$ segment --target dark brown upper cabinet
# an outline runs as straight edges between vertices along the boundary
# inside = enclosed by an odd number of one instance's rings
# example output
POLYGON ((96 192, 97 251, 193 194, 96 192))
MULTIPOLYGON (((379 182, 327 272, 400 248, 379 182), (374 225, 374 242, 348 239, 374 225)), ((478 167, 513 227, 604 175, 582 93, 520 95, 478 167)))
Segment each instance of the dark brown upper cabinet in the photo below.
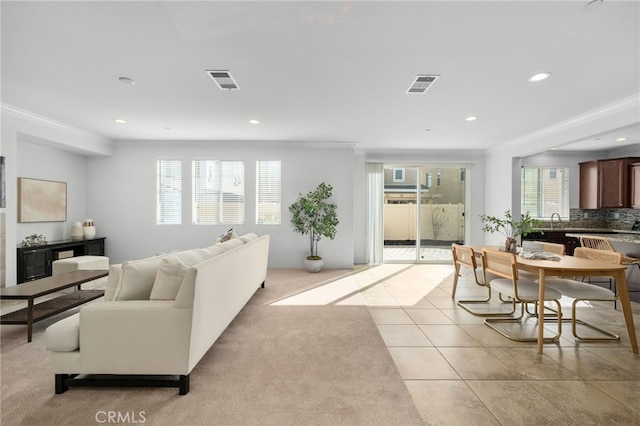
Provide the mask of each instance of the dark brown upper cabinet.
POLYGON ((580 209, 615 208, 629 208, 632 204, 632 164, 639 161, 640 158, 625 158, 607 159, 580 163, 580 209))

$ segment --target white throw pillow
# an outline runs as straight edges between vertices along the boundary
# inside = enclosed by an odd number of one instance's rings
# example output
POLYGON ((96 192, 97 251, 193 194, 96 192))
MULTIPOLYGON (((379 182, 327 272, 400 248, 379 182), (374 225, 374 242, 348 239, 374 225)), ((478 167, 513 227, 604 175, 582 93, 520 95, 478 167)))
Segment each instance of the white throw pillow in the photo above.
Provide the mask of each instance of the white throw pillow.
POLYGON ((204 256, 195 249, 189 250, 178 252, 171 255, 176 256, 182 263, 188 266, 192 266, 199 263, 204 260, 204 256))
POLYGON ((215 246, 211 246, 204 249, 202 250, 205 250, 207 254, 207 259, 209 259, 224 253, 224 249, 223 251, 220 247, 213 245, 215 246))
POLYGON ((248 233, 244 235, 239 237, 244 243, 246 243, 257 238, 257 235, 254 233, 248 233))
POLYGON ((239 239, 232 239, 224 242, 218 243, 215 245, 220 248, 225 252, 237 247, 242 246, 244 243, 239 239))
POLYGON ((106 284, 104 297, 105 301, 113 301, 119 289, 118 288, 120 284, 122 273, 122 264, 115 264, 109 266, 109 273, 106 284))
POLYGON ((165 256, 157 256, 133 261, 126 261, 122 263, 122 276, 118 292, 115 296, 114 300, 148 300, 155 280, 160 263, 165 256))
POLYGON ((170 255, 163 258, 158 269, 156 277, 150 296, 150 300, 174 300, 186 273, 189 267, 181 262, 177 256, 173 255, 170 255))

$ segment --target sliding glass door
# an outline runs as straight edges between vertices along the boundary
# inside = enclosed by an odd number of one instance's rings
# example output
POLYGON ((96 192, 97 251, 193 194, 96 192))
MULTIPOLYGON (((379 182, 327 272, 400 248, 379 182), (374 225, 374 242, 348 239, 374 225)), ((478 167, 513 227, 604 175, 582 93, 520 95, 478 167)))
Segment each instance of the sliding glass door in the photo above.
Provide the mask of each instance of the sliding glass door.
POLYGON ((394 262, 417 263, 451 263, 451 242, 464 243, 464 209, 466 178, 466 167, 443 167, 439 165, 420 165, 412 166, 388 164, 384 168, 384 240, 383 261, 389 263, 394 262))

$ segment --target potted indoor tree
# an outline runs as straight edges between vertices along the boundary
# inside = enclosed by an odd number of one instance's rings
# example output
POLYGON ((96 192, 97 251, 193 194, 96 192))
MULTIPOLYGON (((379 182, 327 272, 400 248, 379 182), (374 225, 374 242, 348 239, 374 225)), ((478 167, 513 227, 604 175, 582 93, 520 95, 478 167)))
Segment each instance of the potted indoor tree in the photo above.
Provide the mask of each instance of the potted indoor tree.
POLYGON ((300 193, 297 199, 288 209, 292 215, 291 222, 295 231, 309 237, 310 247, 310 253, 305 260, 305 266, 309 272, 319 272, 323 266, 323 260, 318 254, 318 241, 323 237, 334 239, 339 221, 336 213, 337 205, 329 201, 332 195, 332 186, 322 182, 315 190, 310 192, 306 196, 300 193))
POLYGON ((482 231, 491 233, 498 232, 502 234, 506 237, 504 248, 505 251, 514 252, 516 248, 516 238, 521 235, 524 236, 532 232, 534 226, 538 226, 540 222, 530 216, 529 212, 522 214, 519 221, 515 221, 510 210, 506 210, 504 218, 499 218, 494 216, 480 215, 480 217, 483 223, 482 231))

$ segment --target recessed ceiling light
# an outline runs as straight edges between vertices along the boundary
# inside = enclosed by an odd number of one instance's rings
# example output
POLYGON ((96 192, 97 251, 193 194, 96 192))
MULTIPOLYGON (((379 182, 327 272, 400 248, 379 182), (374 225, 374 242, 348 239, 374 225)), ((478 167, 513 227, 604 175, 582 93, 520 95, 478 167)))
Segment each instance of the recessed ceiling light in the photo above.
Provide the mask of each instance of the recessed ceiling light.
POLYGON ((167 131, 172 129, 170 128, 172 127, 164 127, 164 130, 168 130, 167 131))
POLYGON ((556 147, 552 147, 551 150, 558 150, 558 148, 556 147))
POLYGON ((465 119, 467 121, 473 121, 477 120, 478 117, 476 116, 470 116, 465 119))
POLYGON ((118 80, 124 84, 130 85, 134 85, 135 83, 135 81, 127 77, 119 77, 118 80))
POLYGON ((543 73, 538 73, 534 75, 527 80, 530 82, 538 82, 546 79, 550 77, 552 73, 548 72, 541 72, 543 73))
POLYGON ((619 142, 625 141, 629 139, 626 137, 619 137, 621 138, 617 138, 616 141, 619 142))
POLYGON ((113 120, 115 121, 113 122, 119 123, 117 124, 122 124, 126 123, 126 120, 117 118, 113 120))
POLYGON ((249 123, 252 124, 259 124, 260 122, 261 121, 254 119, 249 120, 249 123))

